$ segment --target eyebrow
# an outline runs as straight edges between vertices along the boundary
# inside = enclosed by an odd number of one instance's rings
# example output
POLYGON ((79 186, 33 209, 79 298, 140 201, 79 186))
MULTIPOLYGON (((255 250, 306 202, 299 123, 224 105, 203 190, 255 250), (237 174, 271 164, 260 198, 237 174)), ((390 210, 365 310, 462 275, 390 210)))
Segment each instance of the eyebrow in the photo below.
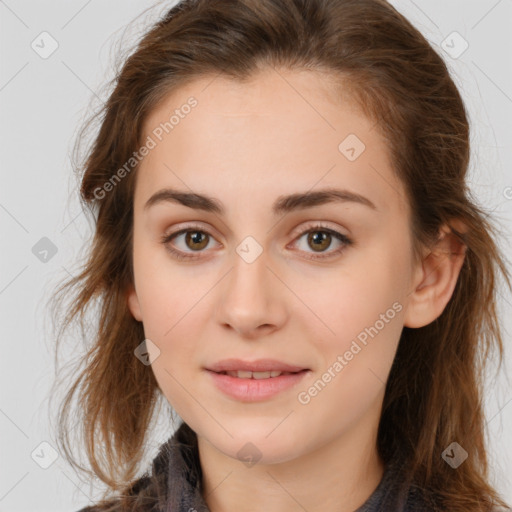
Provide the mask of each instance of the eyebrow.
MULTIPOLYGON (((328 188, 312 192, 295 193, 277 198, 272 207, 272 212, 275 216, 293 211, 305 209, 333 202, 349 202, 363 205, 377 211, 377 208, 373 202, 367 198, 359 194, 347 190, 328 188)), ((222 203, 213 197, 196 193, 191 193, 170 188, 166 188, 158 191, 151 196, 144 205, 144 211, 157 204, 170 202, 180 204, 193 209, 201 210, 217 214, 221 216, 225 214, 225 209, 222 203)))

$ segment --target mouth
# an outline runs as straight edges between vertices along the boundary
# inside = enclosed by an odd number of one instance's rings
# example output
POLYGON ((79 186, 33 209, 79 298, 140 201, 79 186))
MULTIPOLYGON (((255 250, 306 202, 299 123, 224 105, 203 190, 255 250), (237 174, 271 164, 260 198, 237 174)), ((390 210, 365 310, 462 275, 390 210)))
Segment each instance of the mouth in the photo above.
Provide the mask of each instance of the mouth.
POLYGON ((267 400, 281 393, 294 388, 305 378, 306 374, 310 373, 311 369, 298 366, 271 359, 262 359, 254 361, 245 361, 238 359, 230 359, 218 362, 208 367, 204 368, 210 376, 217 389, 227 396, 241 402, 254 402, 267 400))

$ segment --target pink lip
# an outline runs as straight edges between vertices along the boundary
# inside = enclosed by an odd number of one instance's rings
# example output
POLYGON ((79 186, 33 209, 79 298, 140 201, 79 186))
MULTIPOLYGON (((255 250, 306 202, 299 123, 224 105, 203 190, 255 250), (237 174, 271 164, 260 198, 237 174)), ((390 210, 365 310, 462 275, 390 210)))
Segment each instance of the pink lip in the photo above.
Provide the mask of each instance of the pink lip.
POLYGON ((307 368, 288 364, 274 359, 260 359, 253 361, 245 361, 231 358, 219 361, 205 368, 206 369, 217 373, 225 371, 249 371, 258 372, 269 371, 296 372, 300 372, 303 370, 307 370, 307 368))
POLYGON ((276 395, 297 385, 311 370, 269 359, 261 359, 256 361, 250 362, 234 359, 220 361, 205 370, 211 376, 216 387, 225 394, 242 402, 254 402, 266 400, 276 395), (220 372, 232 371, 241 370, 257 372, 270 371, 294 372, 288 374, 263 379, 245 378, 234 377, 220 372))

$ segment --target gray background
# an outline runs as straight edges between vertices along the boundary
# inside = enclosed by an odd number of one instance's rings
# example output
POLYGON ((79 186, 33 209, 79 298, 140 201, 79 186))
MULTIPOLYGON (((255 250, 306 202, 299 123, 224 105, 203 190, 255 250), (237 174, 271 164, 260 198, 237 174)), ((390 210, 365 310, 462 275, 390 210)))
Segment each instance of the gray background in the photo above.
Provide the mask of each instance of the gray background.
MULTIPOLYGON (((43 511, 75 511, 98 495, 98 489, 81 481, 59 453, 53 462, 53 431, 48 421, 48 399, 54 374, 52 332, 45 303, 59 280, 75 272, 81 246, 91 234, 91 225, 81 212, 69 158, 78 128, 93 106, 106 97, 99 89, 112 77, 112 67, 121 38, 131 46, 138 35, 172 3, 156 3, 145 0, 112 0, 102 3, 92 0, 40 1, 0 0, 0 118, 1 150, 0 222, 2 239, 0 289, 1 332, 3 352, 0 362, 0 512, 43 511), (47 236, 57 253, 37 254, 33 247, 48 246, 47 236), (59 43, 55 53, 44 59, 39 53, 51 50, 52 39, 59 43), (137 17, 125 34, 124 28, 137 17), (44 30, 52 36, 39 36, 44 30), (37 53, 30 45, 39 45, 37 53), (52 462, 46 470, 40 466, 52 462)), ((480 203, 495 215, 503 232, 502 244, 507 256, 510 252, 510 233, 512 206, 512 120, 512 0, 416 0, 396 0, 391 2, 415 24, 444 56, 465 99, 471 118, 473 148, 470 185, 480 203), (465 42, 452 32, 457 31, 470 46, 459 56, 465 42), (444 40, 451 45, 451 56, 442 50, 444 40)), ((512 360, 510 311, 512 298, 504 291, 500 305, 507 348, 506 364, 497 378, 489 379, 486 397, 486 411, 489 430, 491 468, 495 484, 507 500, 512 503, 512 386, 506 374, 512 360)), ((162 423, 149 446, 148 462, 160 442, 170 435, 169 426, 162 423)), ((71 355, 79 355, 81 343, 77 341, 71 355)))

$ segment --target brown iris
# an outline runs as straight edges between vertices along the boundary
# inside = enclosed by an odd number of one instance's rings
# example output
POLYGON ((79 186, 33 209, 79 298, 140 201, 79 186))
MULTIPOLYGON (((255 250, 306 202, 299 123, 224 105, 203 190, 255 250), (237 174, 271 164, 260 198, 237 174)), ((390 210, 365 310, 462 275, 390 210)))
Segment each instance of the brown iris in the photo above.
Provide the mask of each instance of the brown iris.
POLYGON ((208 239, 208 235, 200 231, 188 231, 185 235, 185 242, 190 249, 196 250, 200 250, 207 246, 208 239), (189 241, 191 241, 195 244, 197 244, 195 248, 189 245, 189 241))
POLYGON ((316 251, 320 251, 329 247, 331 241, 330 237, 332 236, 329 233, 321 231, 313 231, 308 234, 308 243, 312 242, 311 247, 316 251))

